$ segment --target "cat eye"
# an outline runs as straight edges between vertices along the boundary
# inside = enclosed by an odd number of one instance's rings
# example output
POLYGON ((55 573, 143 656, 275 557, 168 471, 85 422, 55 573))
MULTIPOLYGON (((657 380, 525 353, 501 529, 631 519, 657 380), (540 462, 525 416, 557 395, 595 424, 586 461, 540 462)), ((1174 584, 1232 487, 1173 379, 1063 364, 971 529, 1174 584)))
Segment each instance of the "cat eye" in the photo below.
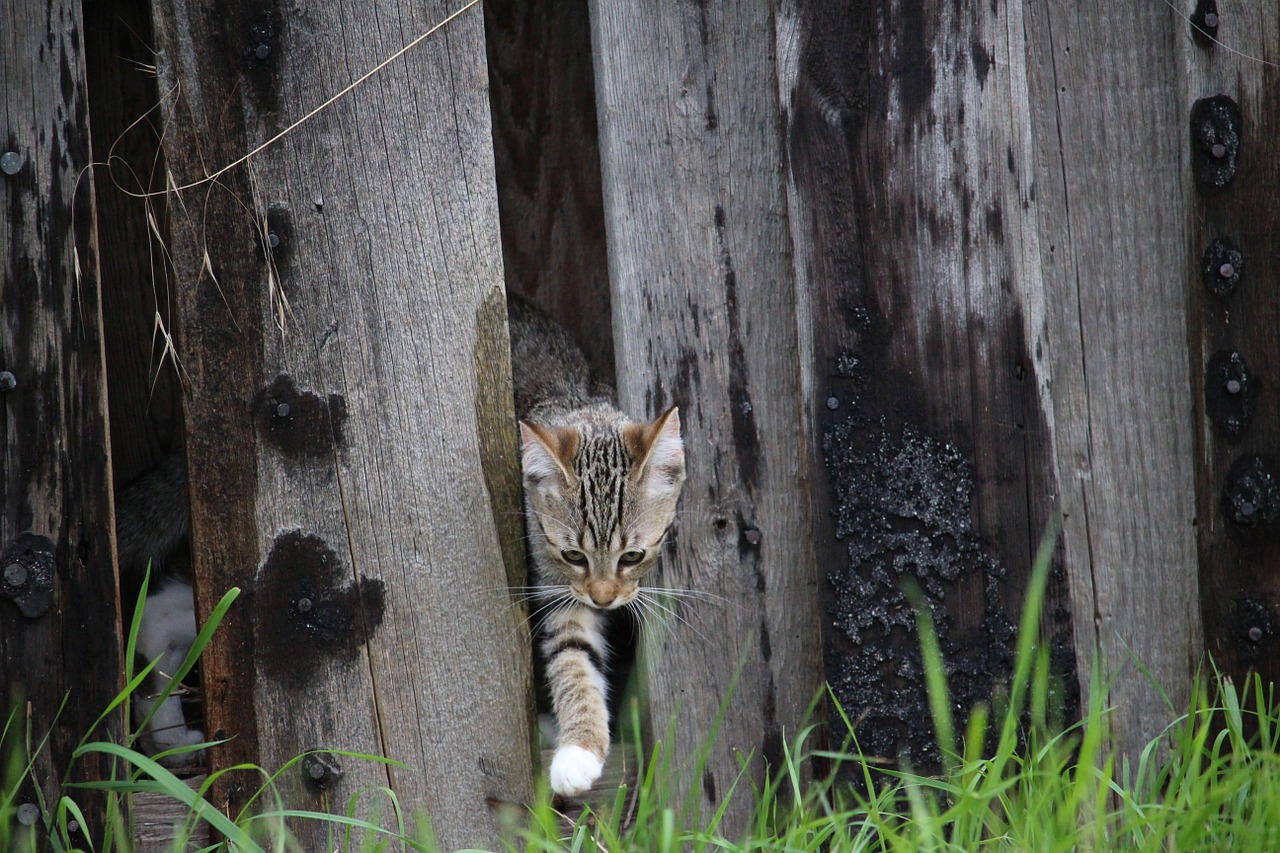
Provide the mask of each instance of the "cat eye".
POLYGON ((561 552, 562 559, 571 564, 577 566, 584 566, 588 563, 587 556, 579 550, 573 549, 566 549, 561 552))
POLYGON ((619 557, 619 564, 626 566, 636 565, 644 559, 645 555, 644 551, 632 550, 628 550, 619 557))

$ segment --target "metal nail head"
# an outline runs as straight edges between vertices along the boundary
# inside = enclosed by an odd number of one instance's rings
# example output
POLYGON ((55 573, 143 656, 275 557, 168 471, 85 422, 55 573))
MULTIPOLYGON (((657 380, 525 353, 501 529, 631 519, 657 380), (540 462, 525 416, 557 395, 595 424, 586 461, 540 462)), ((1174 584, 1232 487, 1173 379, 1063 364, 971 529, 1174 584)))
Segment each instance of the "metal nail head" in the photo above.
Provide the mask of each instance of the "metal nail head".
POLYGON ((0 155, 0 171, 7 175, 16 175, 22 168, 24 164, 24 158, 20 153, 13 151, 8 151, 0 155))
POLYGON ((15 562, 9 564, 4 571, 4 580, 7 585, 11 587, 21 587, 25 585, 28 579, 29 575, 27 568, 21 563, 15 562))
POLYGON ((1248 630, 1248 636, 1249 640, 1255 643, 1260 642, 1263 637, 1263 630, 1255 625, 1248 630))

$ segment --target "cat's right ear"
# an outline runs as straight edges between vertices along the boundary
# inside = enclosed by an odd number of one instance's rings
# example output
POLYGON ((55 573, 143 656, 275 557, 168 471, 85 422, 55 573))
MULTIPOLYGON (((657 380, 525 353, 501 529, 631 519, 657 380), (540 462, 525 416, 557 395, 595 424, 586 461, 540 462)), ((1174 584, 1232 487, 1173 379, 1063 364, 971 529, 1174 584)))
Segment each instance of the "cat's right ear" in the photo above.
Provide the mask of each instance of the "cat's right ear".
POLYGON ((577 482, 573 472, 573 459, 578 447, 579 436, 577 431, 570 428, 550 429, 538 425, 519 421, 522 444, 522 466, 525 477, 538 483, 557 476, 566 486, 577 482))

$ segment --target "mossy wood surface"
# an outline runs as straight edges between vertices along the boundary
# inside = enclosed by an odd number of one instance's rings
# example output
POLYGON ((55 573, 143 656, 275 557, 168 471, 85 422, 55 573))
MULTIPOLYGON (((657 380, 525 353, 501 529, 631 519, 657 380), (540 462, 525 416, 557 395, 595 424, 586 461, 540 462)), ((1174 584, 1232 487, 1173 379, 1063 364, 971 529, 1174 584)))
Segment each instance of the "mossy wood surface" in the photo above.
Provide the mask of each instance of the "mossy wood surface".
MULTIPOLYGON (((592 3, 592 29, 620 402, 634 416, 655 415, 672 404, 679 405, 689 473, 671 543, 655 583, 711 595, 674 602, 675 619, 649 632, 647 669, 653 728, 709 816, 728 795, 749 759, 748 779, 759 781, 767 764, 778 768, 785 740, 796 737, 821 683, 817 585, 809 502, 809 468, 796 323, 797 299, 790 249, 773 46, 774 20, 765 4, 655 3, 592 3), (702 774, 693 775, 696 750, 714 733, 714 746, 702 774), (673 741, 665 737, 671 716, 677 719, 673 741)), ((750 819, 750 797, 735 797, 728 806, 723 830, 732 838, 750 819)))
MULTIPOLYGON (((5 746, 40 748, 31 774, 12 806, 37 805, 36 785, 47 808, 56 808, 73 750, 120 688, 120 637, 112 547, 106 406, 92 175, 88 171, 90 147, 81 9, 79 3, 44 0, 16 0, 5 5, 5 24, 0 35, 0 109, 6 117, 0 148, 0 204, 4 211, 6 236, 0 240, 0 299, 4 307, 0 330, 0 403, 4 408, 3 453, 4 510, 0 517, 0 588, 0 708, 6 721, 16 708, 5 746)), ((70 792, 90 820, 96 838, 102 816, 102 799, 83 791, 70 792)), ((103 779, 110 770, 97 761, 77 762, 69 777, 74 781, 103 779)), ((119 717, 112 715, 98 736, 120 737, 119 717)), ((21 768, 27 756, 5 757, 0 766, 21 768)))
MULTIPOLYGON (((253 160, 199 187, 179 190, 171 203, 182 332, 178 350, 192 385, 188 405, 195 569, 201 613, 233 584, 246 591, 203 660, 209 730, 234 739, 214 752, 215 767, 248 758, 271 769, 306 749, 347 750, 388 756, 406 765, 391 767, 339 756, 340 775, 294 768, 279 784, 290 806, 343 809, 356 791, 389 785, 407 813, 428 815, 444 848, 497 844, 496 803, 529 801, 531 781, 528 642, 506 585, 522 576, 519 492, 481 11, 476 6, 253 160)), ((224 4, 162 0, 155 3, 163 88, 177 93, 167 107, 166 151, 177 185, 187 185, 271 138, 449 14, 451 3, 230 7, 224 4)), ((219 805, 236 808, 257 778, 219 786, 219 805)), ((326 827, 298 824, 301 847, 322 850, 326 827)), ((359 811, 390 814, 387 801, 368 793, 359 811)))

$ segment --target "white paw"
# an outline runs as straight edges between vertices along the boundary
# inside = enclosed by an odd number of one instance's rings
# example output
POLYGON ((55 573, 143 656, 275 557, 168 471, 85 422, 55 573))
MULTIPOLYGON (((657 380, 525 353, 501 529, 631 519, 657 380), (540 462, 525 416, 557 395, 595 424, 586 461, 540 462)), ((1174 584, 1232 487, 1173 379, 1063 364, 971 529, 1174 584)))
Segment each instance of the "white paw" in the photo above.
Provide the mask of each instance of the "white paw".
POLYGON ((205 741, 205 737, 201 730, 193 728, 176 728, 162 731, 151 732, 149 738, 152 753, 157 753, 177 749, 183 750, 158 759, 160 764, 167 767, 179 767, 198 762, 202 757, 204 750, 187 749, 205 741))
POLYGON ((565 744, 557 749, 551 764, 549 775, 552 789, 561 796, 575 796, 589 790, 594 782, 600 777, 603 769, 603 761, 592 752, 582 747, 572 744, 565 744))

